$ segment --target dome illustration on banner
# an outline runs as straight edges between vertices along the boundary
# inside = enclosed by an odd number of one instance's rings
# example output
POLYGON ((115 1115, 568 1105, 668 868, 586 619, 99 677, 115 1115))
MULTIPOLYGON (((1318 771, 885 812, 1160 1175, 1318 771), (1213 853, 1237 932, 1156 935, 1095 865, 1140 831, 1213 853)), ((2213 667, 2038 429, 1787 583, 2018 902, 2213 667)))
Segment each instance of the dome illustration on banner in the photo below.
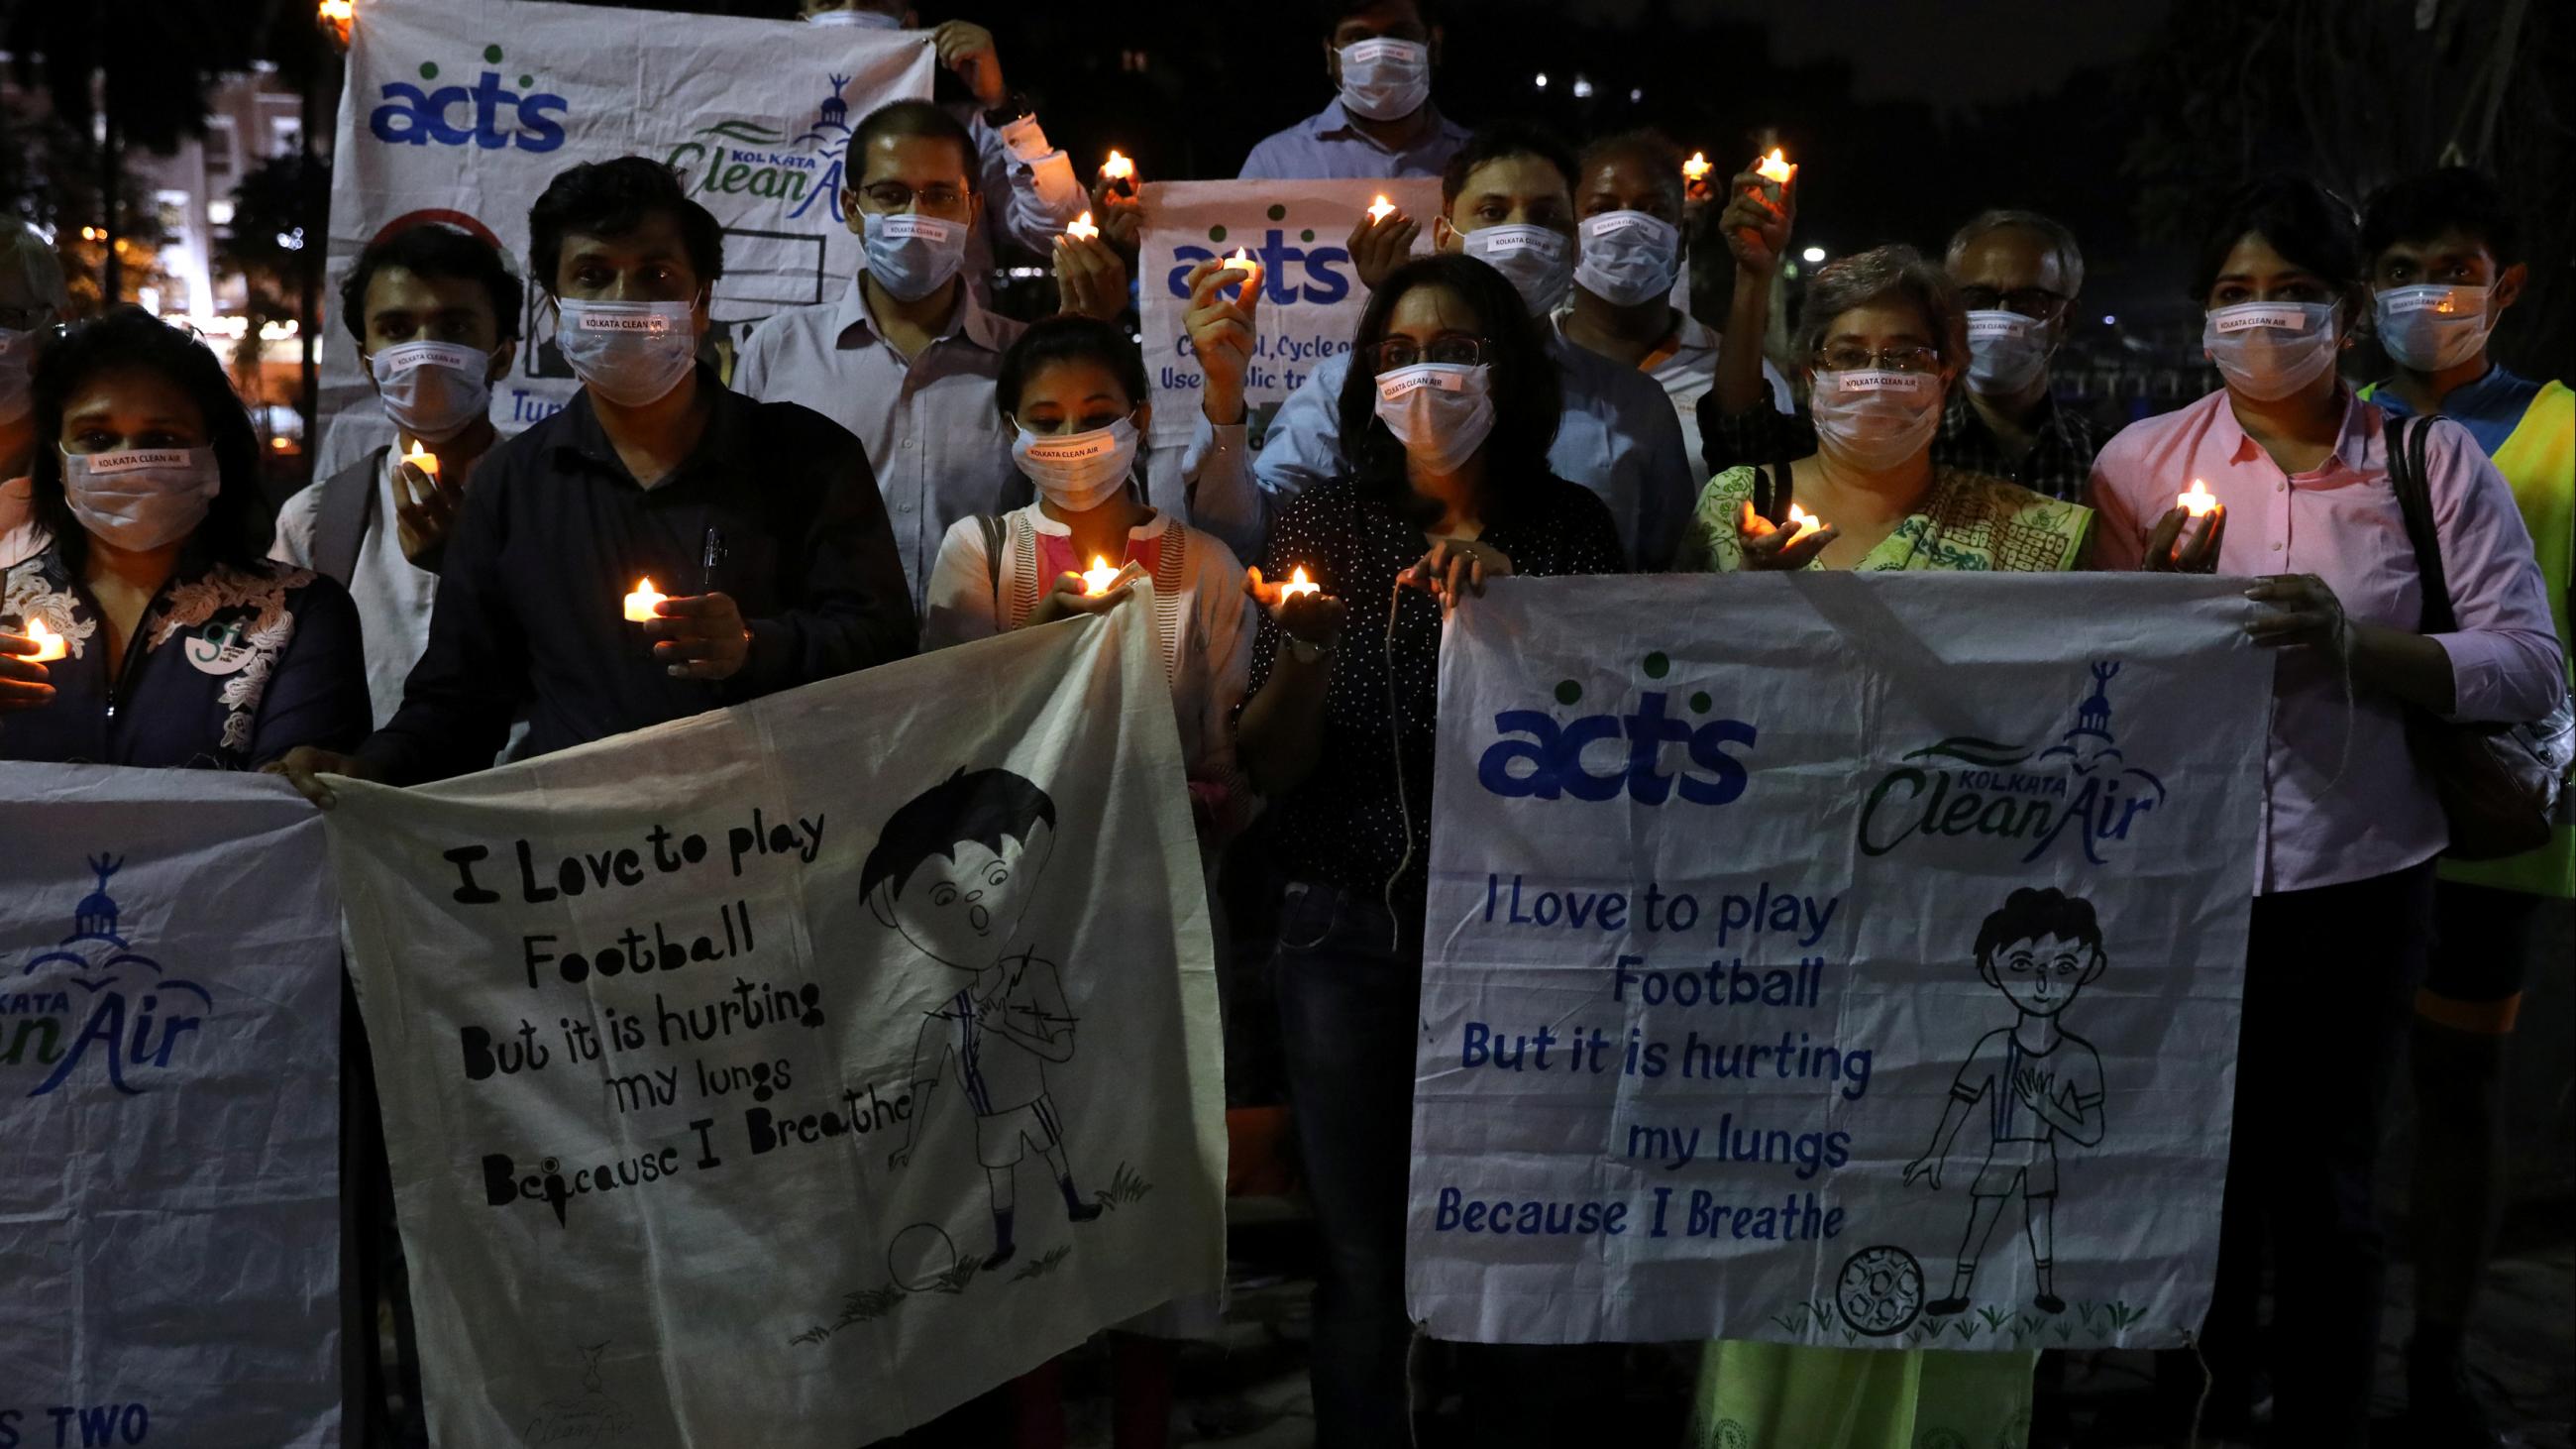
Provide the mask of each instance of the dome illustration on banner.
POLYGON ((12 983, 35 1009, 18 1013, 19 1031, 8 1046, 13 1061, 26 1045, 28 1031, 42 1027, 41 1043, 33 1054, 52 1069, 27 1095, 48 1095, 94 1056, 117 1091, 132 1096, 143 1089, 128 1082, 130 1074, 171 1067, 174 1053, 201 1028, 211 1007, 211 994, 200 984, 169 976, 160 962, 134 948, 108 881, 125 865, 124 857, 102 853, 87 860, 97 883, 74 907, 72 935, 27 960, 12 983), (66 986, 84 993, 76 999, 66 986))

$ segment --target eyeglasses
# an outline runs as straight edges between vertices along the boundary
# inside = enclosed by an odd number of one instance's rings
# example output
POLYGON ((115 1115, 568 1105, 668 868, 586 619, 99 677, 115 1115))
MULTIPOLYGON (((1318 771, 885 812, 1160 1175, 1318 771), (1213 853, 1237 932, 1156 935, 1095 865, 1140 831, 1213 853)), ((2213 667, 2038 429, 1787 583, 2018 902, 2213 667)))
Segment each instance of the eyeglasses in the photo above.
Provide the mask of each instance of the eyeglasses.
POLYGON ((2046 288, 2032 287, 2005 291, 1983 286, 1965 286, 1958 293, 1966 310, 1986 311, 2005 310, 2038 320, 2050 320, 2073 299, 2069 296, 2046 288))
POLYGON ((903 211, 917 202, 921 213, 944 216, 957 214, 963 209, 968 193, 959 187, 937 183, 917 191, 901 182, 884 181, 860 188, 859 194, 869 211, 878 214, 889 214, 903 211))
POLYGON ((1814 366, 1821 370, 1841 372, 1866 370, 1872 368, 1897 372, 1926 374, 1939 372, 1942 359, 1936 349, 1920 346, 1898 346, 1872 350, 1855 345, 1835 345, 1818 350, 1811 359, 1814 366))
POLYGON ((1370 353, 1377 372, 1390 372, 1424 363, 1467 366, 1479 365, 1487 362, 1491 344, 1485 338, 1466 335, 1449 335, 1436 338, 1425 346, 1408 337, 1390 337, 1375 344, 1370 353))

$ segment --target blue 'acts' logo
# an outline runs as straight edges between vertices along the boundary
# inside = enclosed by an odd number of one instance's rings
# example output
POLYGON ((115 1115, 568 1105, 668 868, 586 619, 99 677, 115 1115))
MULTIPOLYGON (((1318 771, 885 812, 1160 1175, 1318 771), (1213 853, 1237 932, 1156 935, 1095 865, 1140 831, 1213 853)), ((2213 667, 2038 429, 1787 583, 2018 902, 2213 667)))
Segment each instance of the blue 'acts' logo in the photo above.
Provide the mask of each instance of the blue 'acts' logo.
MULTIPOLYGON (((1722 716, 1695 722, 1682 714, 1708 716, 1715 705, 1707 691, 1694 691, 1678 709, 1671 691, 1642 689, 1628 712, 1595 714, 1562 721, 1543 710, 1505 710, 1494 716, 1499 737, 1480 758, 1476 778, 1487 792, 1507 798, 1610 800, 1624 793, 1639 805, 1660 806, 1675 795, 1690 803, 1719 807, 1740 798, 1750 780, 1746 764, 1725 749, 1731 745, 1750 748, 1758 742, 1754 724, 1722 716), (1664 761, 1676 745, 1686 763, 1668 773, 1664 761)), ((1647 655, 1642 666, 1649 679, 1660 680, 1671 671, 1668 657, 1659 652, 1647 655)), ((1569 679, 1556 688, 1558 703, 1570 706, 1581 701, 1582 686, 1569 679)))
MULTIPOLYGON (((1346 270, 1351 256, 1346 248, 1334 245, 1310 246, 1291 240, 1283 230, 1272 228, 1257 248, 1241 242, 1261 265, 1262 298, 1277 306, 1298 302, 1327 306, 1351 296, 1352 282, 1346 270)), ((1171 296, 1185 300, 1190 294, 1184 280, 1192 266, 1220 255, 1231 255, 1236 248, 1228 245, 1222 253, 1190 243, 1174 248, 1175 263, 1166 280, 1171 296)), ((1212 239, 1223 242, 1223 236, 1212 233, 1212 239)))
MULTIPOLYGON (((550 152, 562 146, 566 134, 560 122, 568 113, 569 101, 562 95, 536 91, 533 75, 519 75, 516 90, 505 87, 500 72, 486 68, 471 86, 451 84, 428 89, 405 82, 389 82, 380 87, 384 102, 369 115, 369 131, 382 142, 406 144, 474 145, 491 151, 513 146, 530 153, 550 152)), ((435 62, 423 62, 418 71, 424 82, 437 79, 441 70, 435 62)), ((489 45, 483 52, 485 61, 496 64, 503 58, 499 45, 489 45)))

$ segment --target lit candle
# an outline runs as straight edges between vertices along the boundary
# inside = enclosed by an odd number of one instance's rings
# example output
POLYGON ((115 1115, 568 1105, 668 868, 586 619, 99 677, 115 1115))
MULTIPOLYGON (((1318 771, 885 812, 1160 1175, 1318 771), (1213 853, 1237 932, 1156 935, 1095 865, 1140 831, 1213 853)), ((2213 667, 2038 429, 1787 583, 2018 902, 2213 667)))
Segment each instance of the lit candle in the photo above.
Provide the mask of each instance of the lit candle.
POLYGON ((656 607, 668 597, 656 591, 649 577, 640 577, 634 591, 625 596, 623 603, 624 619, 629 622, 646 622, 657 618, 656 607))
POLYGON ((2194 518, 2206 518, 2218 505, 2218 501, 2209 493, 2203 480, 2194 479, 2189 489, 2177 497, 2176 504, 2194 518))
POLYGON ((1792 503, 1789 510, 1787 524, 1791 532, 1788 544, 1793 545, 1821 529, 1824 525, 1822 520, 1804 511, 1800 506, 1792 503))
POLYGON ((1704 182, 1713 168, 1702 152, 1694 152, 1683 164, 1682 171, 1686 181, 1693 183, 1704 182))
POLYGON ((440 472, 438 458, 416 440, 410 450, 403 455, 401 461, 417 468, 435 482, 440 472))
POLYGON ((1386 195, 1380 193, 1366 212, 1373 224, 1382 222, 1397 210, 1386 195))
POLYGON ((1261 264, 1249 254, 1247 249, 1238 246, 1237 252, 1224 259, 1223 267, 1245 271, 1248 275, 1239 292, 1239 301, 1247 306, 1252 303, 1258 292, 1262 273, 1261 264))
POLYGON ((1310 580, 1308 573, 1301 565, 1293 568, 1290 580, 1281 585, 1281 601, 1283 605, 1289 600, 1302 595, 1321 595, 1320 585, 1310 580))
POLYGON ((67 657, 66 641, 47 627, 43 620, 30 618, 24 636, 37 645, 33 655, 19 656, 37 662, 61 661, 67 657))
POLYGON ((1098 170, 1103 181, 1132 185, 1135 170, 1133 161, 1116 149, 1112 149, 1107 159, 1098 170))
POLYGON ((1104 594, 1115 584, 1122 570, 1109 562, 1105 556, 1095 554, 1092 567, 1081 574, 1084 584, 1084 595, 1097 596, 1104 594))
POLYGON ((1797 168, 1794 164, 1786 162, 1783 152, 1780 148, 1775 147, 1757 163, 1756 172, 1764 179, 1784 186, 1792 179, 1797 168))
POLYGON ((1066 228, 1065 237, 1075 239, 1096 239, 1100 234, 1099 228, 1094 224, 1092 213, 1086 209, 1066 228))

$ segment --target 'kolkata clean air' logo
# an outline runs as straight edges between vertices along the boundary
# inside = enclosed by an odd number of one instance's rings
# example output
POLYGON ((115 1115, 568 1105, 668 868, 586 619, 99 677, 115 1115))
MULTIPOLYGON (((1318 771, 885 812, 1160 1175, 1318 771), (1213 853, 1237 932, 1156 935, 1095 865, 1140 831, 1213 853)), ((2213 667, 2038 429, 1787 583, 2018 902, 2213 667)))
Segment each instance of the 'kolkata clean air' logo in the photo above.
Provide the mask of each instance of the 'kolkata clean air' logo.
MULTIPOLYGON (((1758 739, 1755 724, 1717 714, 1715 699, 1704 689, 1679 699, 1661 683, 1671 672, 1670 658, 1657 651, 1644 657, 1640 669, 1654 685, 1641 689, 1623 712, 1591 714, 1561 721, 1546 710, 1504 710, 1493 716, 1499 738, 1482 754, 1476 776, 1481 787, 1498 797, 1606 801, 1624 794, 1639 805, 1660 806, 1675 796, 1694 805, 1726 805, 1742 795, 1748 782, 1747 764, 1725 750, 1730 744, 1749 751, 1758 739)), ((1572 707, 1583 701, 1583 686, 1569 678, 1554 690, 1558 705, 1572 707)))
POLYGON ((2091 864, 2104 864, 2103 846, 2128 840, 2137 823, 2165 802, 2168 790, 2156 774, 2128 765, 2112 731, 2108 688, 2122 667, 2114 660, 2091 664, 2092 690, 2058 743, 2041 750, 1958 735, 1909 753, 1871 789, 1860 815, 1859 842, 1864 855, 1883 856, 1915 836, 1990 836, 2030 842, 2022 862, 2035 861, 2070 834, 2091 864))
POLYGON ((108 892, 108 879, 123 866, 122 858, 103 855, 89 861, 98 884, 74 909, 74 931, 54 948, 34 955, 14 976, 0 982, 0 1068, 32 1064, 45 1074, 27 1096, 50 1095, 85 1065, 94 1065, 119 1092, 135 1096, 144 1089, 134 1083, 173 1066, 185 1041, 210 1015, 211 995, 202 985, 170 976, 160 963, 137 950, 120 930, 120 908, 108 892))
POLYGON ((842 93, 851 76, 830 75, 830 91, 817 106, 814 119, 802 133, 789 137, 784 128, 738 117, 703 125, 669 151, 664 161, 697 192, 771 199, 784 205, 789 220, 801 219, 820 206, 836 221, 845 220, 840 201, 845 151, 852 132, 848 104, 842 93))
MULTIPOLYGON (((569 101, 562 95, 538 91, 534 75, 519 74, 514 91, 505 86, 502 73, 489 67, 500 64, 504 53, 498 44, 486 46, 481 55, 488 66, 468 85, 461 75, 431 89, 405 82, 388 82, 381 87, 383 102, 369 115, 369 131, 381 141, 395 144, 461 146, 470 144, 489 151, 511 147, 538 154, 560 148, 566 137, 561 121, 569 111, 569 101)), ((442 80, 442 67, 432 60, 418 65, 420 80, 432 83, 442 80)))

